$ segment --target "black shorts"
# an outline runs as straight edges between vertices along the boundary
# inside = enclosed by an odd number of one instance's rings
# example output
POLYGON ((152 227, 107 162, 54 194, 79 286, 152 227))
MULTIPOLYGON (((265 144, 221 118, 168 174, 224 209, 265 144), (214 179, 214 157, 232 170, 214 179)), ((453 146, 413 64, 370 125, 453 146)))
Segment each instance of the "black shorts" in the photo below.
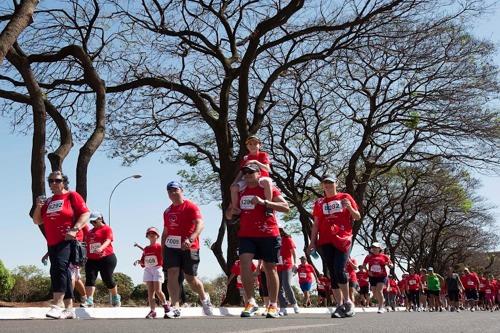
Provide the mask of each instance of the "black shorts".
POLYGON ((459 290, 448 290, 447 293, 449 301, 454 302, 458 302, 459 300, 459 290))
POLYGON ((169 268, 180 267, 185 275, 197 276, 198 265, 200 261, 199 250, 188 250, 176 249, 164 247, 163 253, 164 265, 164 269, 166 272, 169 268))
POLYGON ((368 295, 369 293, 369 286, 363 286, 361 287, 360 288, 360 294, 363 295, 368 295))
POLYGON ((476 289, 466 289, 465 292, 465 299, 469 301, 477 301, 478 299, 478 293, 476 289))
POLYGON ((429 296, 431 295, 439 297, 440 291, 438 290, 427 290, 427 295, 429 296))
POLYGON ((277 264, 278 262, 281 245, 281 236, 275 237, 239 237, 239 254, 250 253, 254 254, 254 259, 260 259, 268 263, 273 263, 277 264))
POLYGON ((383 276, 385 277, 369 277, 369 282, 371 287, 375 288, 377 284, 381 283, 386 284, 387 282, 387 277, 383 276))
POLYGON ((480 301, 484 301, 485 299, 485 292, 483 291, 479 291, 479 299, 480 301))
POLYGON ((318 296, 323 298, 327 298, 328 297, 327 295, 327 291, 323 290, 318 290, 318 296))
POLYGON ((357 282, 353 282, 349 281, 349 287, 355 289, 353 290, 359 291, 359 283, 357 282))

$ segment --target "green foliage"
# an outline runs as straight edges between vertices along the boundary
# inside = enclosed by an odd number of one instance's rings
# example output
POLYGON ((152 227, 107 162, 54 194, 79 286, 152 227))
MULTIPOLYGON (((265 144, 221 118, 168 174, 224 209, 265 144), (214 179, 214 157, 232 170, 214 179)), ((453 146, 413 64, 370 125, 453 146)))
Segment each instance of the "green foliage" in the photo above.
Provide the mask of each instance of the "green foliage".
POLYGON ((412 111, 411 113, 410 111, 409 119, 405 121, 405 125, 409 128, 412 129, 416 129, 420 121, 420 116, 418 112, 414 111, 412 111))
MULTIPOLYGON (((131 278, 127 275, 123 273, 116 272, 112 275, 117 285, 118 293, 121 295, 122 303, 126 303, 130 299, 135 287, 131 278)), ((101 303, 103 304, 110 303, 110 295, 108 290, 102 281, 99 278, 96 282, 96 290, 94 296, 94 301, 97 303, 101 303)))
POLYGON ((15 282, 14 278, 10 272, 4 265, 2 261, 0 259, 0 299, 6 299, 13 287, 15 282))
POLYGON ((134 288, 130 296, 130 298, 135 304, 139 304, 143 305, 147 304, 148 298, 148 292, 147 287, 144 283, 136 286, 134 288))
POLYGON ((227 277, 223 274, 221 275, 220 275, 216 278, 210 281, 206 282, 204 282, 204 287, 206 292, 209 293, 212 303, 217 305, 221 304, 225 296, 227 287, 226 285, 227 281, 227 277))
POLYGON ((32 302, 49 300, 51 297, 51 284, 50 277, 46 276, 42 270, 33 265, 29 265, 25 266, 19 266, 13 271, 14 285, 9 297, 11 301, 22 302, 32 302))

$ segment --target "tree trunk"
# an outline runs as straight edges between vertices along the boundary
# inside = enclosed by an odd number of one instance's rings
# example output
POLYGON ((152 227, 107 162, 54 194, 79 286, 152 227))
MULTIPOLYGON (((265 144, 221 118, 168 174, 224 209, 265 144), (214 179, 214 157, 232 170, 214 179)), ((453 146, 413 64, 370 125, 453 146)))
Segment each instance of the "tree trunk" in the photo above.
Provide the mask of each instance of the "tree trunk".
POLYGON ((4 58, 16 41, 21 32, 31 23, 33 13, 38 3, 38 0, 23 0, 18 8, 16 8, 11 20, 6 26, 0 35, 0 66, 2 63, 4 58))

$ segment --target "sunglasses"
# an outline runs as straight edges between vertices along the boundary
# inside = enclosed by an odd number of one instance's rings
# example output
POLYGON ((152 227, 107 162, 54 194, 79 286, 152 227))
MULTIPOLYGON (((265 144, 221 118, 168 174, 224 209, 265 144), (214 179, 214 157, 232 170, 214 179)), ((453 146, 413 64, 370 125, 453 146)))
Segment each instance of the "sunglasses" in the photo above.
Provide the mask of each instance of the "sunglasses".
POLYGON ((57 178, 55 179, 48 179, 48 183, 50 184, 55 183, 59 184, 63 182, 63 179, 57 178))
POLYGON ((247 170, 242 170, 242 174, 246 175, 247 174, 252 174, 256 172, 256 171, 245 169, 247 170))

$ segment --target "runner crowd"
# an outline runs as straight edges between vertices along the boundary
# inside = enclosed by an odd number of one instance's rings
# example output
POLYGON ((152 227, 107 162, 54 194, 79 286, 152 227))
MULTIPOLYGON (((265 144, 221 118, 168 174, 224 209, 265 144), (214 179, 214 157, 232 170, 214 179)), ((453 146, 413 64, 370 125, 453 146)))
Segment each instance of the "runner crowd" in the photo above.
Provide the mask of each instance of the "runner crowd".
MULTIPOLYGON (((404 306, 407 311, 422 311, 499 310, 500 284, 492 275, 476 273, 466 268, 458 273, 451 267, 440 275, 431 267, 417 271, 412 268, 399 279, 387 273, 395 268, 380 243, 374 242, 361 266, 349 254, 352 244, 352 222, 361 218, 356 201, 348 194, 337 191, 337 178, 328 173, 320 179, 324 195, 315 201, 312 214, 314 219, 307 253, 316 258, 322 257, 327 275, 319 274, 303 255, 297 260, 294 241, 279 224, 275 212, 289 212, 288 204, 270 178, 270 157, 260 150, 261 143, 258 137, 251 136, 245 141, 249 154, 241 160, 240 171, 231 187, 231 204, 224 213, 229 223, 239 223, 239 258, 231 269, 228 284, 235 279, 245 305, 240 317, 250 317, 260 313, 268 319, 288 315, 287 308, 292 307, 295 313, 300 313, 300 308, 291 284, 293 276, 297 275, 303 295, 303 307, 312 307, 312 285, 316 282, 318 306, 336 306, 331 318, 353 317, 356 307, 376 307, 379 314, 404 306), (255 297, 256 285, 263 302, 261 312, 255 297)), ((75 288, 83 298, 82 307, 94 307, 95 280, 99 274, 109 291, 111 306, 121 306, 121 298, 112 275, 118 261, 113 249, 113 232, 99 212, 90 212, 81 196, 68 189, 68 179, 60 170, 49 174, 48 182, 53 195, 49 198, 39 197, 33 217, 35 223, 44 227, 48 250, 42 260, 50 259, 50 271, 53 295, 53 304, 47 314, 48 318, 63 319, 75 318, 73 307, 73 292, 75 288), (82 244, 88 254, 86 264, 81 259, 82 244), (80 278, 80 266, 85 269, 85 284, 80 278)), ((206 315, 213 315, 211 300, 197 276, 200 244, 199 237, 204 227, 204 221, 199 207, 184 196, 183 186, 178 182, 170 181, 166 188, 171 205, 165 210, 163 232, 152 226, 146 230, 147 246, 141 247, 142 257, 135 262, 144 268, 144 281, 147 285, 150 310, 145 318, 152 319, 157 318, 156 297, 163 309, 164 318, 181 318, 182 283, 185 279, 198 296, 206 315), (162 284, 167 279, 168 297, 162 291, 162 284)))

